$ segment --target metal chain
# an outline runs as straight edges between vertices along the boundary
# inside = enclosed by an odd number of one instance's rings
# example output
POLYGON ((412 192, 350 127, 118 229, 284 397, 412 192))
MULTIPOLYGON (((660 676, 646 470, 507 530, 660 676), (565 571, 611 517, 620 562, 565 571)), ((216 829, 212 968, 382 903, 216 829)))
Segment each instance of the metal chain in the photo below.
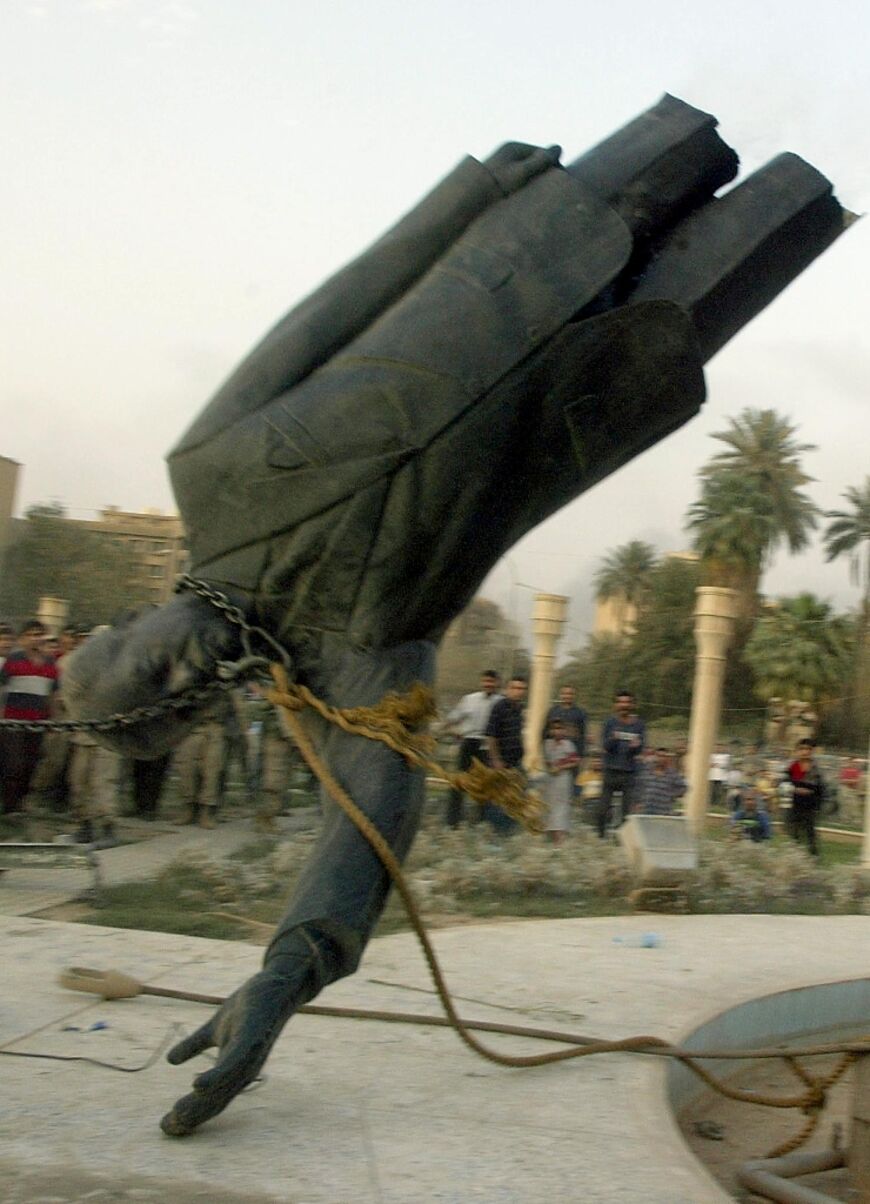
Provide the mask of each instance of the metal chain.
POLYGON ((31 733, 48 732, 86 732, 111 733, 179 711, 196 708, 216 694, 231 689, 240 679, 267 674, 270 660, 253 652, 252 637, 263 642, 289 668, 292 662, 289 653, 264 629, 249 623, 240 607, 232 603, 226 594, 203 581, 184 574, 176 580, 175 592, 188 591, 207 601, 219 611, 229 623, 240 628, 244 657, 234 662, 219 661, 216 665, 217 678, 199 687, 193 687, 155 703, 138 707, 123 713, 115 713, 103 719, 57 720, 34 720, 0 719, 0 729, 12 729, 31 733))
POLYGON ((264 628, 249 623, 240 607, 232 603, 228 595, 206 582, 183 573, 176 579, 175 592, 190 592, 207 601, 221 613, 228 622, 240 628, 242 643, 246 656, 238 662, 219 662, 219 669, 230 670, 269 667, 270 659, 256 655, 251 643, 252 636, 261 641, 270 652, 277 655, 278 660, 288 669, 292 667, 292 659, 288 651, 264 628))
POLYGON ((217 679, 197 688, 190 688, 182 693, 149 705, 144 705, 123 713, 115 713, 103 719, 59 720, 32 720, 0 719, 0 729, 12 729, 34 733, 59 731, 76 732, 97 732, 106 733, 122 729, 163 716, 168 713, 194 708, 217 693, 231 688, 233 681, 217 679))

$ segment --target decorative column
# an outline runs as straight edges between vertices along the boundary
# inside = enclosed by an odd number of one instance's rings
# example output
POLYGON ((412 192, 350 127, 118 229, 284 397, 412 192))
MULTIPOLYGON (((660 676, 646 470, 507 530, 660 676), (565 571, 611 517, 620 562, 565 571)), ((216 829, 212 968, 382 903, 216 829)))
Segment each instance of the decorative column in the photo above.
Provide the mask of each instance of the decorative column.
POLYGON ((46 627, 52 636, 57 636, 67 621, 69 602, 65 599, 49 596, 44 596, 39 599, 37 610, 37 617, 46 627))
POLYGON ((693 833, 699 837, 703 830, 708 805, 710 757, 718 734, 726 654, 738 612, 739 595, 734 589, 702 586, 696 592, 695 624, 696 656, 686 773, 688 788, 686 812, 693 833))
POLYGON ((552 695, 556 647, 565 620, 568 600, 565 596, 538 593, 535 597, 532 618, 534 642, 528 703, 524 733, 525 751, 524 763, 527 770, 533 771, 542 768, 542 748, 541 733, 552 695))

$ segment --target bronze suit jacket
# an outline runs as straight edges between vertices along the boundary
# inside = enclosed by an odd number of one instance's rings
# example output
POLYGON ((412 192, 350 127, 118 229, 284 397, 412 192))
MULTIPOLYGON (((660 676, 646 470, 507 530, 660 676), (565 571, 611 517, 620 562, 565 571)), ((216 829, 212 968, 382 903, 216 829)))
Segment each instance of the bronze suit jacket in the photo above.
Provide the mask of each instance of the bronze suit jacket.
POLYGON ((697 411, 705 395, 702 368, 689 316, 670 302, 651 301, 591 316, 591 304, 624 269, 633 239, 622 219, 584 185, 560 168, 551 168, 505 198, 484 166, 469 157, 373 247, 287 315, 231 376, 170 455, 170 474, 189 534, 194 574, 249 590, 261 615, 290 643, 304 632, 340 632, 356 647, 378 647, 436 635, 473 593, 498 556, 538 522, 697 411))

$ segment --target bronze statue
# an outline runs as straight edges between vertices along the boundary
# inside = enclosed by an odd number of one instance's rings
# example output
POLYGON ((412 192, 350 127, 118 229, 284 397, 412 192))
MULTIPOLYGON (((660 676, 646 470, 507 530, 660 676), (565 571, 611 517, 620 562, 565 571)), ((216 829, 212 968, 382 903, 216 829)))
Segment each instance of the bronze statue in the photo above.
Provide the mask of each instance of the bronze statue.
MULTIPOLYGON (((230 377, 169 457, 172 480, 190 540, 193 575, 217 587, 288 650, 295 678, 334 706, 373 705, 388 691, 432 681, 436 641, 503 552, 537 523, 694 415, 705 397, 702 364, 840 233, 847 218, 822 175, 796 157, 784 154, 719 199, 715 195, 737 172, 737 157, 717 135, 713 118, 669 96, 573 164, 559 166, 559 151, 509 143, 483 162, 468 158, 384 238, 285 317, 230 377)), ((386 898, 388 882, 380 861, 341 813, 327 806, 322 834, 264 959, 263 968, 168 1056, 176 1064, 216 1045, 219 1059, 161 1121, 165 1132, 181 1136, 220 1112, 258 1073, 289 1016, 331 981, 355 969, 386 898)), ((95 638, 77 653, 66 674, 66 694, 74 714, 101 717, 173 695, 211 679, 218 661, 240 656, 239 633, 206 600, 185 592, 154 614, 95 638)), ((402 858, 413 840, 422 800, 422 776, 395 753, 309 718, 304 721, 331 770, 402 858)), ((184 723, 163 718, 143 723, 114 737, 114 746, 141 756, 156 756, 184 733, 184 723)))

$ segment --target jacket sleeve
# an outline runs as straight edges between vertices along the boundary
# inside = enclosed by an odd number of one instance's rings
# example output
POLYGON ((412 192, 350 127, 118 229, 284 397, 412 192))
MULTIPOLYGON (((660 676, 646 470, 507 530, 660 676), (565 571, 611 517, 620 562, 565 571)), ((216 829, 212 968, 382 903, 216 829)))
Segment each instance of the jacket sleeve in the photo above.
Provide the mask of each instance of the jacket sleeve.
POLYGON ((503 196, 494 178, 483 164, 468 156, 414 208, 373 245, 283 317, 231 375, 182 438, 172 455, 194 448, 245 415, 254 412, 300 381, 361 331, 417 280, 488 206, 503 196))

